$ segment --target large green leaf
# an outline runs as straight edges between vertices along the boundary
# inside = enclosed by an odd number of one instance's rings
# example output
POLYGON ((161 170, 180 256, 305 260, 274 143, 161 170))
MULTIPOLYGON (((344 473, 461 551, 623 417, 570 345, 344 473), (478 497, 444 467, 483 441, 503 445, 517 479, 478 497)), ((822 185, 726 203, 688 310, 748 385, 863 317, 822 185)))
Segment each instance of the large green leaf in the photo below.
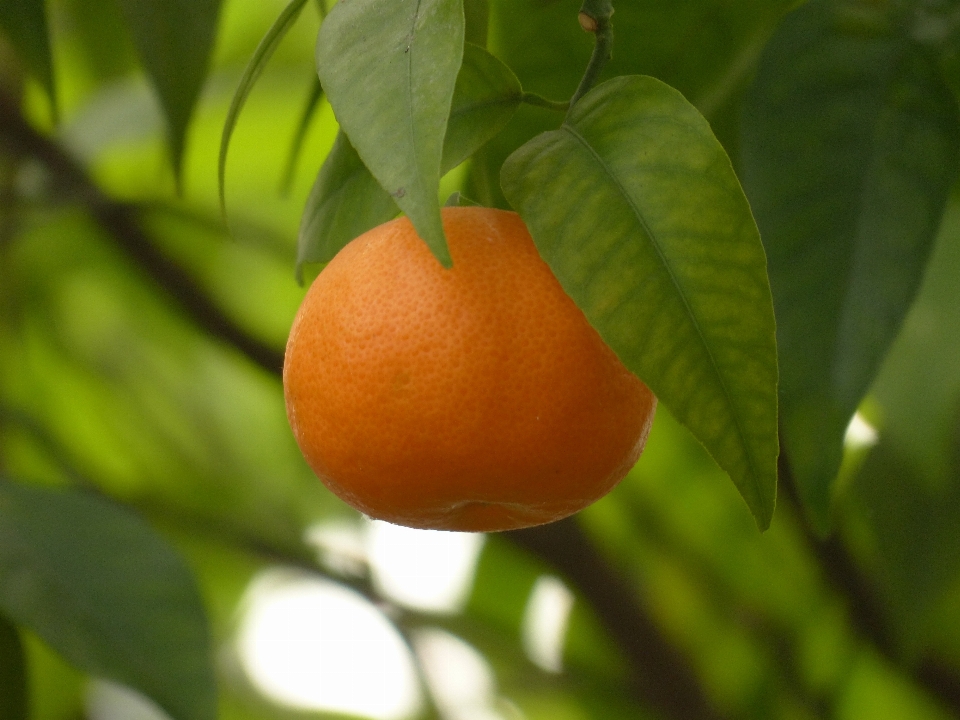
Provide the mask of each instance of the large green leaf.
POLYGON ((960 166, 960 126, 956 102, 941 79, 935 62, 916 42, 899 33, 887 17, 878 14, 870 24, 846 16, 843 3, 815 0, 789 16, 766 50, 744 109, 742 142, 744 182, 766 245, 777 316, 781 374, 782 422, 785 450, 810 517, 821 530, 828 528, 831 487, 839 469, 845 428, 876 372, 917 290, 949 191, 960 166))
POLYGON ((20 55, 29 71, 42 83, 50 98, 52 106, 56 108, 56 100, 53 71, 44 0, 6 0, 0 3, 0 27, 20 55))
POLYGON ((307 0, 291 0, 278 17, 259 43, 245 69, 231 102, 221 135, 218 163, 218 182, 221 213, 226 217, 225 192, 225 176, 227 155, 231 138, 240 114, 250 93, 279 44, 296 21, 307 0))
POLYGON ((26 666, 23 646, 18 629, 0 614, 0 720, 27 720, 28 715, 27 710, 26 666))
POLYGON ((67 659, 89 673, 114 679, 137 689, 153 699, 176 720, 213 720, 216 716, 216 696, 209 634, 204 609, 191 573, 177 553, 140 518, 108 502, 81 493, 45 489, 0 480, 0 610, 18 624, 30 628, 67 659))
POLYGON ((318 74, 340 124, 367 167, 407 215, 435 255, 447 267, 451 262, 440 218, 439 188, 443 142, 464 45, 464 16, 462 0, 355 0, 336 4, 319 31, 316 56, 318 74))
POLYGON ((156 89, 167 120, 173 167, 179 180, 187 127, 206 75, 209 58, 213 47, 220 5, 220 0, 118 0, 145 70, 156 89))
MULTIPOLYGON (((298 244, 297 273, 304 262, 328 262, 349 240, 397 215, 397 206, 393 199, 372 176, 342 131, 322 166, 307 202, 301 222, 298 244)), ((506 66, 482 48, 467 42, 455 89, 442 155, 441 173, 445 173, 465 160, 507 124, 520 102, 522 91, 518 80, 506 66)))
POLYGON ((603 83, 579 100, 560 129, 539 135, 508 158, 502 173, 503 192, 525 219, 543 257, 607 343, 697 437, 734 481, 762 529, 772 518, 776 494, 777 420, 775 327, 763 249, 746 200, 727 157, 702 116, 677 91, 650 77, 626 76, 603 83))

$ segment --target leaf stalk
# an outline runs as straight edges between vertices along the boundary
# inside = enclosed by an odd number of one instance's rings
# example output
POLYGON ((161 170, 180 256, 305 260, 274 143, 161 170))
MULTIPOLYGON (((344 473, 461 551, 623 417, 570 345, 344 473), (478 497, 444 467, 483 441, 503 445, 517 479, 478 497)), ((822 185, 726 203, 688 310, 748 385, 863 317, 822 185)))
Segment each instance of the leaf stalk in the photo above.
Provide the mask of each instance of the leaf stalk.
POLYGON ((564 101, 557 101, 546 98, 535 93, 523 92, 520 99, 521 102, 527 104, 560 112, 567 112, 571 103, 564 101))
POLYGON ((614 11, 611 0, 584 0, 578 16, 581 26, 587 32, 593 33, 595 37, 595 46, 590 60, 580 83, 569 104, 571 110, 576 102, 591 89, 603 68, 612 57, 613 31, 611 18, 614 11))

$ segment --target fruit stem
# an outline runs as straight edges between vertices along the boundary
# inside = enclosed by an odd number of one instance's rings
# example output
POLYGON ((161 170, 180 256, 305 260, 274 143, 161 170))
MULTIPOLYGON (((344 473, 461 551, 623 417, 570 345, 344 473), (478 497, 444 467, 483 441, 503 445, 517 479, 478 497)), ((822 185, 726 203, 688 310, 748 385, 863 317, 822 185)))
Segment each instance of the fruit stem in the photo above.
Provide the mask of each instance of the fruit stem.
POLYGON ((605 65, 612 58, 613 31, 611 17, 614 11, 611 0, 583 0, 578 19, 584 31, 593 33, 595 37, 595 46, 591 58, 579 85, 569 104, 571 110, 577 101, 590 90, 605 65))

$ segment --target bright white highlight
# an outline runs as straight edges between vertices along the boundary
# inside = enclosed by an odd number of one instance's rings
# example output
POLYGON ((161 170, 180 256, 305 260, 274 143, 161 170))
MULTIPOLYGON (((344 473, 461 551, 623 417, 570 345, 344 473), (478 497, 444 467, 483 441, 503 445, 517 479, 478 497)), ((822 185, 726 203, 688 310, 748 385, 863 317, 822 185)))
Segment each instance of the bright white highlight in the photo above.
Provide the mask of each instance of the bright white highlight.
POLYGON ((869 447, 875 445, 878 441, 878 432, 859 412, 855 413, 846 430, 844 440, 844 445, 849 449, 859 449, 869 447))
POLYGON ((462 610, 469 596, 477 563, 486 536, 480 534, 411 529, 379 521, 372 521, 368 528, 368 554, 374 582, 379 592, 390 599, 409 608, 427 612, 454 613, 462 610))
POLYGON ((563 656, 564 644, 569 618, 574 602, 574 596, 562 581, 553 576, 540 576, 535 583, 526 606, 522 627, 523 647, 530 660, 543 669, 549 672, 559 673, 563 667, 563 656))
POLYGON ((305 533, 303 541, 317 549, 320 562, 331 571, 342 575, 359 577, 365 574, 367 562, 366 544, 362 526, 354 520, 337 519, 312 525, 305 533))
POLYGON ((384 720, 398 720, 412 716, 420 709, 422 698, 413 659, 403 639, 382 613, 360 595, 337 584, 293 571, 271 570, 264 573, 250 585, 245 602, 245 611, 237 642, 241 662, 252 682, 263 694, 282 704, 302 709, 346 713, 384 720))
POLYGON ((432 628, 419 631, 414 640, 414 645, 421 662, 424 675, 438 710, 445 720, 503 720, 503 715, 494 708, 498 701, 495 676, 488 662, 481 653, 461 639, 443 630, 432 628))
POLYGON ((90 720, 170 720, 169 716, 152 701, 139 693, 123 685, 103 679, 92 679, 87 686, 85 698, 85 715, 90 720))

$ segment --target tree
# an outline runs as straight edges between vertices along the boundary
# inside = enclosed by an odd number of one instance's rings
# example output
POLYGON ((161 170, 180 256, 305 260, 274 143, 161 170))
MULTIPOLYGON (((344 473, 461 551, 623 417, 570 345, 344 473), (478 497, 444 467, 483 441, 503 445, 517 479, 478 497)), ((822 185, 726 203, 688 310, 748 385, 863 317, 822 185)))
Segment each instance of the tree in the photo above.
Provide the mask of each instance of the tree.
POLYGON ((0 718, 66 719, 82 713, 84 676, 109 678, 146 694, 175 720, 290 717, 291 712, 261 698, 231 662, 236 613, 251 577, 278 565, 350 590, 382 607, 421 665, 428 693, 421 716, 456 717, 421 644, 437 627, 470 642, 494 666, 501 693, 528 717, 941 717, 960 714, 960 226, 954 187, 960 165, 958 5, 953 0, 653 1, 347 0, 334 6, 174 0, 16 0, 0 5, 0 584, 0 718), (403 211, 440 261, 449 263, 438 208, 451 199, 519 210, 554 273, 611 347, 659 396, 662 408, 643 459, 616 491, 572 520, 488 537, 463 611, 445 615, 407 605, 380 581, 370 554, 319 558, 304 537, 340 528, 362 538, 360 518, 323 490, 301 460, 285 423, 279 378, 285 334, 303 291, 293 276, 314 275, 349 239, 403 211), (559 674, 517 640, 529 591, 544 575, 561 577, 575 598, 559 674))

